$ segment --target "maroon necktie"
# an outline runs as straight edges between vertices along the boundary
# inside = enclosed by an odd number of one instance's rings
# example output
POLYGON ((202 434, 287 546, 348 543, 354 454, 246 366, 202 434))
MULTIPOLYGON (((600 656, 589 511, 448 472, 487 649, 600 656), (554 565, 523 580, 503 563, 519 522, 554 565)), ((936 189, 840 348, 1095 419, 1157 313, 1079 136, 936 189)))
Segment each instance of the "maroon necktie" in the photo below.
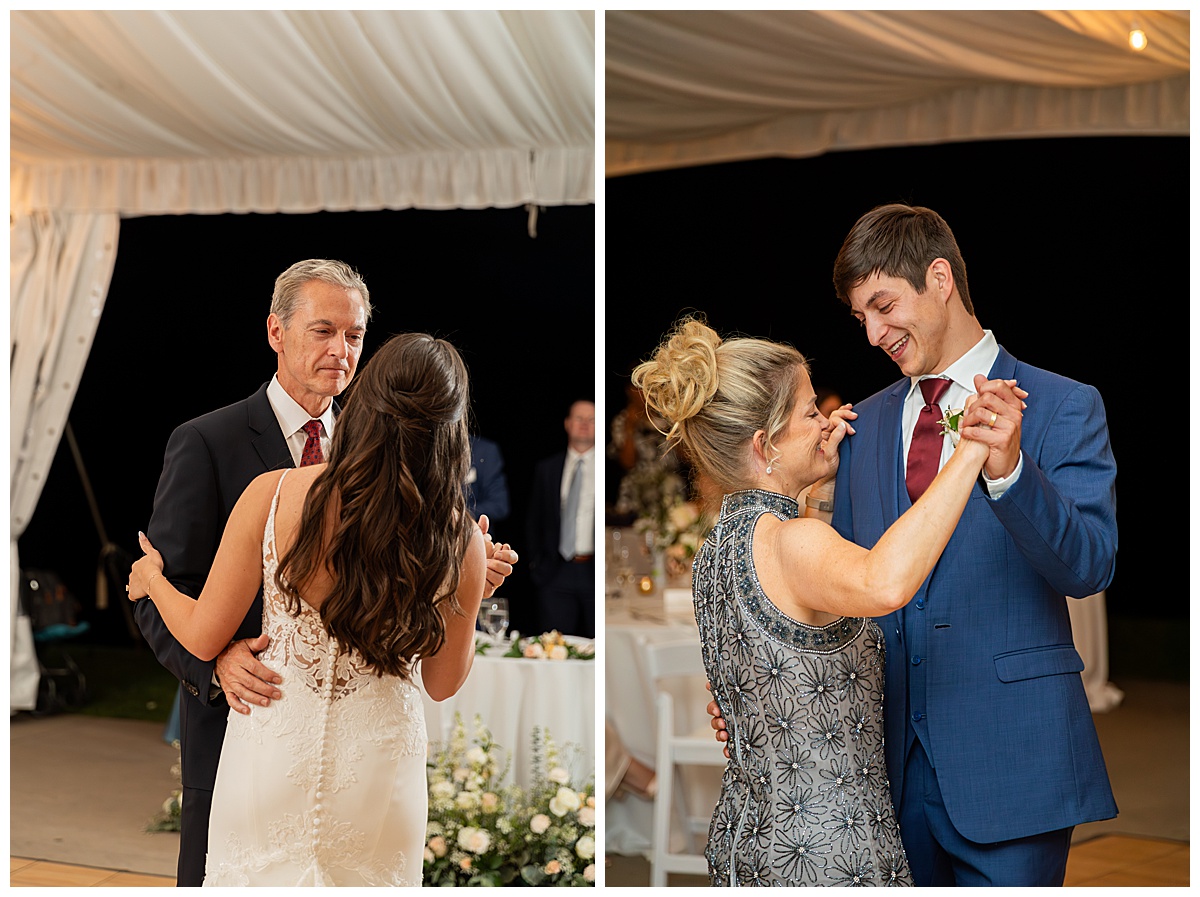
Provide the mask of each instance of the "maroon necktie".
POLYGON ((322 426, 320 421, 313 419, 306 423, 302 428, 307 435, 307 439, 303 451, 300 463, 301 467, 324 462, 320 439, 322 426))
POLYGON ((937 403, 950 384, 951 380, 930 378, 918 382, 925 402, 918 415, 914 429, 907 462, 906 483, 910 499, 915 503, 933 480, 939 468, 943 439, 939 422, 943 415, 937 403))

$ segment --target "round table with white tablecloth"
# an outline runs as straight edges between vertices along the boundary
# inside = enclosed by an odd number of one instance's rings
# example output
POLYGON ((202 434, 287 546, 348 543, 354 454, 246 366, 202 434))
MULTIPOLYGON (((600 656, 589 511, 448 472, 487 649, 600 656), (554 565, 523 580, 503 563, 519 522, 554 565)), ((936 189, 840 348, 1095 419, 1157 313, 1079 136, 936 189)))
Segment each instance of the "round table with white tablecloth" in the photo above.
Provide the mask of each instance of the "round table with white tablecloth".
POLYGON ((563 764, 570 769, 573 781, 581 783, 595 775, 595 661, 574 659, 558 660, 502 657, 506 645, 489 651, 492 656, 476 655, 469 676, 456 695, 438 704, 423 693, 428 737, 431 742, 446 742, 452 734, 456 714, 461 714, 470 738, 476 713, 488 727, 496 745, 507 751, 512 762, 508 780, 525 787, 530 784, 533 758, 532 739, 535 726, 546 730, 559 748, 563 764), (566 749, 569 744, 579 747, 579 753, 566 749))
MULTIPOLYGON (((605 621, 605 700, 607 721, 615 727, 628 752, 648 766, 654 767, 656 744, 656 701, 653 685, 647 680, 641 655, 644 642, 666 642, 699 637, 688 592, 671 590, 665 597, 656 595, 624 598, 607 603, 605 621)), ((629 795, 620 800, 605 801, 605 851, 617 854, 645 854, 652 847, 653 803, 629 795)), ((687 729, 703 727, 709 718, 705 709, 710 699, 703 676, 696 676, 669 684, 678 714, 684 716, 687 729)), ((696 768, 682 771, 683 787, 688 788, 693 807, 715 806, 720 786, 719 768, 696 768)), ((712 746, 715 753, 721 753, 722 746, 714 738, 712 746)))

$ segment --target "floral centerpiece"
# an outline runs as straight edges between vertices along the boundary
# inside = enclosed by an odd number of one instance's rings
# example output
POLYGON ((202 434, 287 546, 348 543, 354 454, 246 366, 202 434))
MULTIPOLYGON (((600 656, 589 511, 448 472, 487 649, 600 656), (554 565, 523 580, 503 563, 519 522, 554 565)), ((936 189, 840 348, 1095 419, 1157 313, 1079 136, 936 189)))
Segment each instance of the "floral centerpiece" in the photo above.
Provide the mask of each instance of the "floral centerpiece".
POLYGON ((665 574, 672 576, 682 576, 689 573, 694 556, 713 525, 709 515, 701 512, 697 502, 685 500, 681 497, 675 497, 671 503, 651 515, 637 519, 634 524, 635 531, 645 534, 649 545, 656 555, 661 557, 665 574))
POLYGON ((514 631, 511 645, 503 656, 558 660, 574 659, 581 660, 592 660, 595 656, 594 645, 578 646, 566 640, 564 636, 555 630, 536 636, 522 639, 519 632, 514 631))
POLYGON ((595 802, 593 781, 581 789, 572 784, 572 777, 548 732, 535 729, 532 785, 528 789, 502 784, 508 770, 499 768, 494 756, 496 748, 491 735, 477 715, 469 743, 461 716, 457 714, 451 740, 434 751, 429 766, 429 817, 424 858, 424 884, 428 886, 588 886, 595 882, 595 802))

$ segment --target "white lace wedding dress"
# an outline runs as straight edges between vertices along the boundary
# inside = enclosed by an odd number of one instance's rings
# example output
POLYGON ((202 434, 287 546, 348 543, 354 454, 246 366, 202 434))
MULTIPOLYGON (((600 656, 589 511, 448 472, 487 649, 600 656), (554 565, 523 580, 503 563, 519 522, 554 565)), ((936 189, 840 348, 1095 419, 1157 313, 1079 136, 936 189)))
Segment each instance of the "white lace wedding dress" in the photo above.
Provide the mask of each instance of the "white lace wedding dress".
POLYGON ((271 641, 259 660, 282 675, 282 698, 245 715, 231 711, 213 794, 205 886, 420 886, 427 812, 426 733, 421 695, 415 685, 393 676, 378 677, 357 652, 336 656, 336 644, 323 629, 318 612, 304 603, 298 618, 289 614, 274 581, 276 566, 274 522, 279 493, 277 488, 263 538, 264 590, 263 630, 271 641))

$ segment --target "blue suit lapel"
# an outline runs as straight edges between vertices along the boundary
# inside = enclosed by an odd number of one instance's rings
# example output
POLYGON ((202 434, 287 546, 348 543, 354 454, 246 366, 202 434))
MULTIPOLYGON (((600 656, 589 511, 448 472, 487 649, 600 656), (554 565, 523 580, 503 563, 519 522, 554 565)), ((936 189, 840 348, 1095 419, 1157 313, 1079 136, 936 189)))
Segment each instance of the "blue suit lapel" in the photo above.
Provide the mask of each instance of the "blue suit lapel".
POLYGON ((899 477, 902 457, 902 418, 904 402, 909 386, 909 380, 902 380, 885 396, 879 423, 880 449, 877 453, 877 470, 880 500, 882 504, 883 529, 889 527, 904 511, 900 506, 900 491, 902 487, 899 477))

